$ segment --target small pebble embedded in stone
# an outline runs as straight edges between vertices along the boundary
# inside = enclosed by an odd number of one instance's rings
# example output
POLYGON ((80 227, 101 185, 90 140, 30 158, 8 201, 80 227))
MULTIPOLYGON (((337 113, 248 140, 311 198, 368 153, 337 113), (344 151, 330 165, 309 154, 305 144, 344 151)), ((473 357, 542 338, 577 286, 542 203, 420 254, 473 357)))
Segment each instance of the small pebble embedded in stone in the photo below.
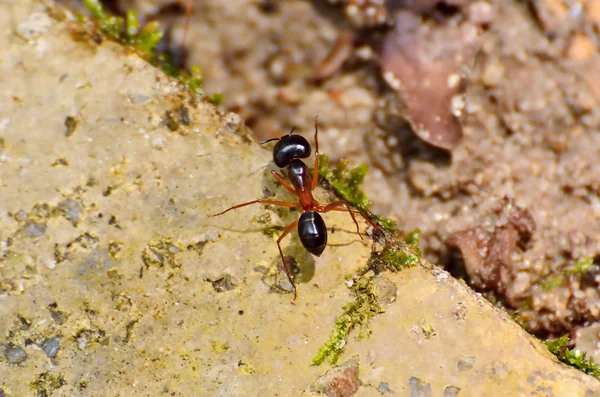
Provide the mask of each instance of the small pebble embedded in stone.
POLYGON ((54 338, 45 339, 42 345, 42 349, 48 358, 52 358, 56 357, 57 354, 60 347, 60 337, 52 337, 54 338))
POLYGON ((12 345, 8 347, 5 352, 5 356, 9 364, 18 364, 23 362, 27 359, 27 355, 26 353, 21 347, 12 345))

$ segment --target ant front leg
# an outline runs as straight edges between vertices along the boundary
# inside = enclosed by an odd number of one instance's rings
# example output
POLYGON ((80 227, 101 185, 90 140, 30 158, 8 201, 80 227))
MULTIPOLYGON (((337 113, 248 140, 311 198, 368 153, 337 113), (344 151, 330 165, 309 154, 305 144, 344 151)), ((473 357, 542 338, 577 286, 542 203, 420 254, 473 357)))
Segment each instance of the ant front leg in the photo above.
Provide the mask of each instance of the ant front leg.
POLYGON ((318 114, 315 120, 315 133, 314 138, 315 142, 314 167, 313 172, 312 187, 311 191, 315 189, 318 183, 319 166, 319 162, 318 133, 318 114))
POLYGON ((297 296, 297 292, 295 284, 292 278, 288 267, 280 244, 284 237, 292 231, 298 225, 298 221, 295 221, 287 227, 278 239, 277 243, 279 251, 286 274, 290 283, 291 283, 293 290, 293 296, 292 303, 296 302, 295 301, 297 296))
POLYGON ((258 203, 267 204, 292 208, 300 207, 298 203, 294 203, 279 201, 261 199, 257 199, 252 201, 239 204, 231 207, 219 213, 210 215, 210 217, 214 217, 222 215, 231 210, 258 203))
POLYGON ((287 183, 282 175, 273 170, 271 172, 274 177, 291 193, 296 196, 298 196, 298 192, 291 186, 287 183))

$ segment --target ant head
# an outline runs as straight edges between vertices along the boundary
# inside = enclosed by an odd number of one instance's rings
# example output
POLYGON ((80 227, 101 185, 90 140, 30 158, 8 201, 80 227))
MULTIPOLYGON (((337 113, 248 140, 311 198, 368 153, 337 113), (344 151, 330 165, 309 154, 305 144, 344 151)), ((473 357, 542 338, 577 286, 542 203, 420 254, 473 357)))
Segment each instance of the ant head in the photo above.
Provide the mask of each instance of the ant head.
MULTIPOLYGON (((277 139, 278 140, 273 149, 273 159, 276 165, 280 168, 287 168, 293 159, 301 159, 308 158, 311 153, 311 147, 308 141, 302 135, 293 135, 294 128, 289 134, 277 139)), ((264 143, 269 141, 264 141, 264 143)))

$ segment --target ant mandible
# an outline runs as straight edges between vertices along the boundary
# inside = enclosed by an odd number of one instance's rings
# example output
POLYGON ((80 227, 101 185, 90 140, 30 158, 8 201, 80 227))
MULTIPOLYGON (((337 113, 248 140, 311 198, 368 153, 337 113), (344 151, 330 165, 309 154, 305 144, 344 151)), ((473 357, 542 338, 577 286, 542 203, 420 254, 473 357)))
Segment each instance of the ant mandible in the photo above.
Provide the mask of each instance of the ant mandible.
POLYGON ((300 240, 305 249, 315 256, 321 256, 327 244, 327 227, 320 213, 325 213, 331 211, 344 211, 350 214, 360 237, 360 230, 354 214, 360 214, 371 225, 378 230, 382 228, 359 211, 350 208, 349 204, 343 200, 336 201, 326 205, 320 205, 314 198, 312 192, 318 184, 318 120, 315 118, 315 154, 313 176, 311 177, 307 166, 301 159, 309 158, 311 151, 311 147, 308 141, 301 135, 293 135, 294 130, 280 138, 274 138, 260 143, 263 144, 274 140, 278 140, 273 149, 273 159, 276 165, 282 169, 286 168, 291 185, 285 180, 283 176, 274 170, 270 172, 289 192, 298 197, 298 203, 261 199, 251 201, 235 205, 221 212, 210 216, 218 216, 235 209, 258 203, 294 208, 302 208, 302 213, 299 219, 287 226, 277 241, 279 251, 287 277, 293 288, 293 302, 296 298, 297 292, 295 284, 292 278, 281 247, 281 241, 297 226, 300 240))

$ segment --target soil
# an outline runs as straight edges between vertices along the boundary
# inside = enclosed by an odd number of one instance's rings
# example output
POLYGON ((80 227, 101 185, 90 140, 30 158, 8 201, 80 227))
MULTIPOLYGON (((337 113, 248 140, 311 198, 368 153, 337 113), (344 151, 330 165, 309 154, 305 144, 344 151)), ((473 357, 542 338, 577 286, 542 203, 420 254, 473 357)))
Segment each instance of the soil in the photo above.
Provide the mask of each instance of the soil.
MULTIPOLYGON (((313 123, 318 113, 320 150, 333 161, 343 159, 369 164, 370 172, 363 184, 377 214, 395 219, 400 230, 407 233, 418 227, 422 231, 421 248, 428 260, 447 268, 513 311, 524 326, 541 337, 587 334, 577 346, 600 358, 598 331, 588 335, 600 319, 600 270, 600 114, 600 7, 593 1, 549 0, 424 2, 415 9, 398 8, 371 25, 355 15, 368 15, 368 8, 358 8, 349 1, 341 1, 197 0, 194 6, 184 51, 174 51, 188 65, 201 65, 207 93, 223 93, 222 110, 238 112, 260 140, 278 136, 294 127, 311 140, 313 123), (479 33, 462 62, 447 61, 447 72, 465 76, 465 90, 439 94, 448 101, 440 103, 432 91, 421 97, 415 110, 409 97, 389 87, 383 76, 379 48, 386 41, 385 26, 398 12, 411 13, 423 29, 455 31, 470 23, 479 33), (445 106, 447 113, 457 97, 465 104, 450 115, 461 114, 457 144, 431 146, 411 131, 411 115, 427 119, 427 105, 434 119, 445 106), (342 55, 323 73, 323 62, 339 40, 349 35, 354 39, 342 46, 342 55), (531 221, 522 231, 507 213, 514 210, 531 221), (591 258, 584 269, 576 266, 578 259, 591 258)), ((185 11, 173 1, 111 1, 112 10, 136 9, 148 18, 158 18, 170 25, 170 43, 182 43, 185 11)), ((414 79, 428 79, 427 58, 417 58, 414 79)), ((432 35, 433 41, 449 35, 432 35)))

